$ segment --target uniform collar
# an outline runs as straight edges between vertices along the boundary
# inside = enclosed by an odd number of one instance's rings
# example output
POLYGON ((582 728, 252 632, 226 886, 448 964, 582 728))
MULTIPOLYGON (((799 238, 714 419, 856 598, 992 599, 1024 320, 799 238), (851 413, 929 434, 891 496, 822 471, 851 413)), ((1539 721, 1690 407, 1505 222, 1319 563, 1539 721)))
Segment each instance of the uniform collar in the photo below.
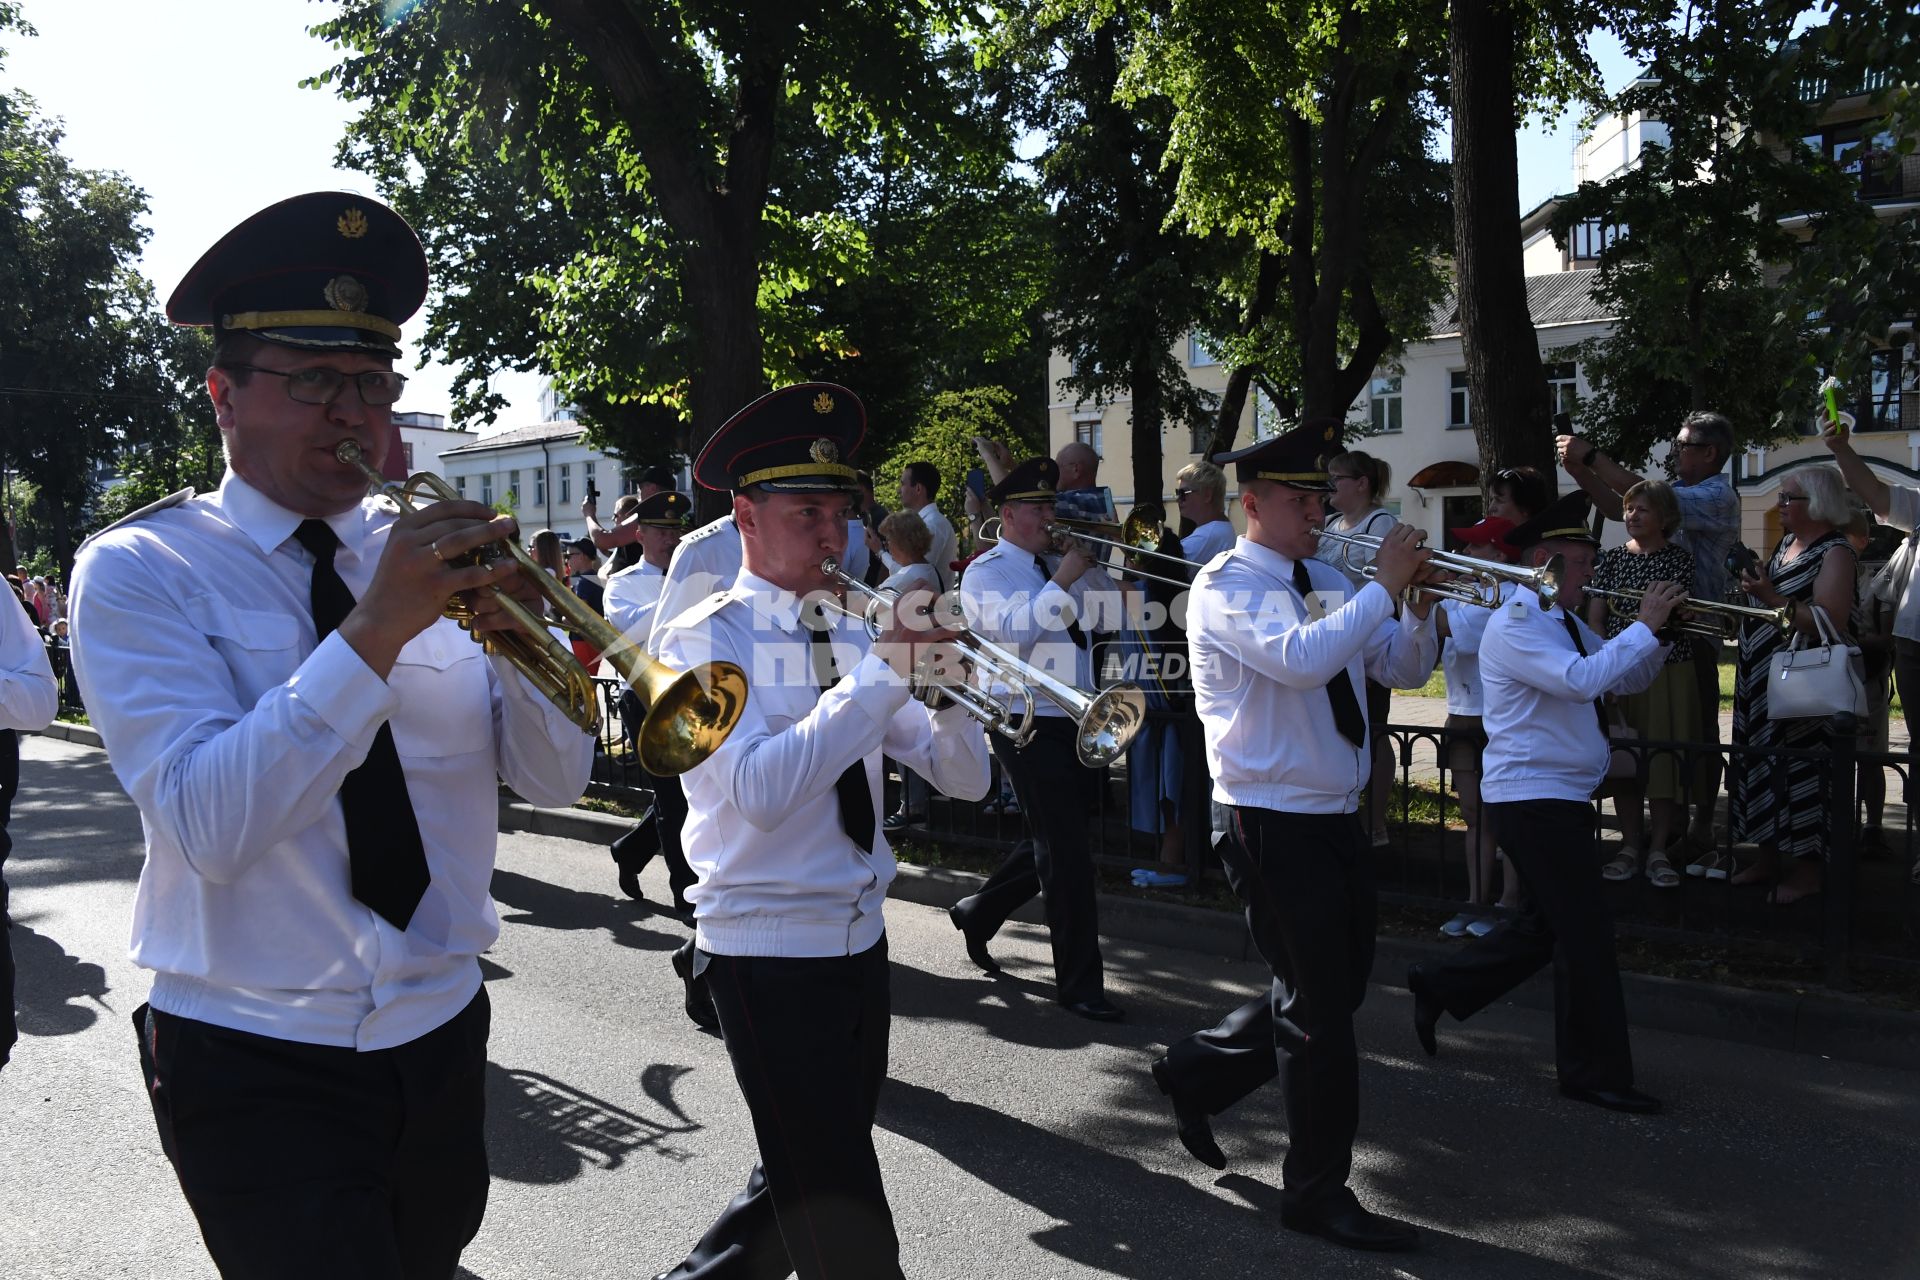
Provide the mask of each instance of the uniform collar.
MULTIPOLYGON (((219 492, 220 505, 231 521, 258 546, 263 555, 270 555, 293 536, 295 529, 306 519, 276 503, 230 469, 223 479, 219 492)), ((340 541, 342 553, 350 559, 358 560, 365 544, 369 511, 368 502, 325 518, 325 522, 340 541)))
POLYGON ((1295 564, 1299 562, 1273 549, 1241 535, 1236 541, 1236 551, 1244 555, 1256 566, 1276 575, 1284 581, 1291 583, 1295 564))

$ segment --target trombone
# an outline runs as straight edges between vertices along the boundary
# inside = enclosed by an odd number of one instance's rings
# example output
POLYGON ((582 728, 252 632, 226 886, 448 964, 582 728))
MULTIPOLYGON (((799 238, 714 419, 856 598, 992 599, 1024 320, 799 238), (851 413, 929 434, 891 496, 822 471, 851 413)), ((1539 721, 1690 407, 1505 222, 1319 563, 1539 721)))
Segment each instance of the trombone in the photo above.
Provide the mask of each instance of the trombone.
MULTIPOLYGON (((748 687, 743 670, 731 662, 712 662, 680 674, 643 653, 510 539, 503 539, 463 558, 470 563, 497 561, 504 552, 520 566, 563 620, 603 654, 649 709, 638 733, 639 757, 644 769, 658 776, 676 776, 706 758, 726 740, 744 707, 748 687)), ((595 682, 571 651, 548 630, 545 619, 496 585, 490 589, 503 609, 522 629, 473 636, 490 653, 502 656, 584 731, 596 733, 602 720, 595 682)), ((423 470, 401 483, 388 480, 369 463, 358 443, 348 439, 335 448, 335 458, 364 472, 372 489, 403 511, 419 510, 415 495, 424 489, 437 500, 458 500, 460 495, 438 476, 423 470)), ((473 616, 470 607, 457 596, 450 598, 442 612, 468 630, 473 616)))
MULTIPOLYGON (((1178 578, 1139 569, 1128 570, 1121 566, 1120 571, 1132 577, 1139 577, 1182 589, 1191 587, 1191 575, 1198 566, 1182 557, 1159 552, 1155 549, 1164 536, 1164 525, 1136 512, 1123 523, 1119 540, 1097 536, 1066 522, 1054 521, 1044 526, 1049 537, 1055 540, 1072 539, 1122 551, 1128 557, 1157 560, 1180 566, 1188 576, 1178 578)), ((998 541, 1001 521, 995 517, 982 523, 980 534, 981 540, 998 541)), ((1115 567, 1102 563, 1100 567, 1110 569, 1115 567)))
MULTIPOLYGON (((1738 605, 1710 599, 1685 598, 1676 605, 1667 625, 1678 632, 1723 642, 1730 638, 1728 622, 1746 618, 1762 621, 1785 637, 1793 628, 1791 605, 1774 608, 1738 605), (1718 618, 1699 615, 1722 615, 1718 618)), ((1637 604, 1643 597, 1643 591, 1623 589, 1600 589, 1586 587, 1583 593, 1589 597, 1637 604)), ((1626 611, 1611 602, 1608 609, 1619 614, 1626 611)))
MULTIPOLYGON (((1432 550, 1427 565, 1457 576, 1451 581, 1410 584, 1406 594, 1423 593, 1439 598, 1491 609, 1500 605, 1500 587, 1507 582, 1535 591, 1543 608, 1551 609, 1558 599, 1563 566, 1561 556, 1555 555, 1543 565, 1528 569, 1500 561, 1479 559, 1443 550, 1432 550)), ((1316 528, 1315 537, 1343 546, 1342 561, 1350 566, 1354 550, 1377 550, 1384 540, 1371 535, 1342 533, 1316 528)), ((1371 562, 1360 570, 1370 580, 1378 575, 1371 562)))
MULTIPOLYGON (((1036 692, 1062 708, 1077 724, 1076 755, 1089 768, 1103 768, 1121 755, 1144 725, 1145 697, 1138 685, 1124 682, 1092 694, 1062 682, 1004 648, 964 629, 964 623, 955 616, 957 634, 953 642, 966 668, 1004 686, 1023 708, 1014 727, 1015 713, 989 693, 969 685, 934 681, 927 670, 915 670, 916 696, 930 704, 939 693, 951 697, 981 723, 1019 747, 1028 744, 1036 730, 1035 699, 1036 692)), ((835 558, 827 557, 820 567, 829 580, 868 599, 865 609, 840 608, 864 621, 870 636, 878 636, 883 629, 880 613, 896 601, 896 594, 879 590, 845 572, 835 558)), ((953 615, 960 614, 957 602, 948 604, 953 615)))

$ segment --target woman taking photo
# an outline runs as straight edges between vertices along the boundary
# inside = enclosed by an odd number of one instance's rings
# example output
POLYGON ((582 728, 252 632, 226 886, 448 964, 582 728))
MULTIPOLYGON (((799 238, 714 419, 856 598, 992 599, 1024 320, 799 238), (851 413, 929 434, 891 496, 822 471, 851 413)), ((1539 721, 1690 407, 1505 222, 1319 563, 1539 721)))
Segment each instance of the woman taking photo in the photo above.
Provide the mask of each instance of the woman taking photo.
MULTIPOLYGON (((1615 781, 1614 800, 1623 842, 1618 854, 1601 869, 1604 879, 1629 880, 1639 871, 1641 850, 1647 850, 1645 873, 1654 888, 1674 888, 1680 880, 1667 852, 1670 842, 1683 830, 1689 788, 1705 785, 1682 755, 1657 751, 1646 759, 1644 788, 1640 777, 1615 781), (1643 798, 1652 811, 1651 840, 1647 839, 1643 798)), ((1657 582, 1674 582, 1691 592, 1694 561, 1690 550, 1669 541, 1681 522, 1680 506, 1671 486, 1663 481, 1644 481, 1629 488, 1623 496, 1623 515, 1629 542, 1601 553, 1588 590, 1642 592, 1657 582)), ((1675 633, 1662 671, 1645 691, 1619 698, 1618 706, 1625 721, 1641 740, 1687 742, 1700 721, 1700 698, 1692 676, 1693 645, 1705 642, 1675 633)), ((1586 604, 1587 622, 1609 640, 1634 623, 1638 602, 1595 595, 1586 604)))
MULTIPOLYGON (((1783 906, 1821 891, 1828 843, 1828 808, 1819 759, 1788 760, 1782 786, 1766 747, 1825 749, 1829 738, 1827 717, 1770 721, 1767 706, 1770 658, 1791 642, 1763 619, 1747 619, 1742 620, 1732 742, 1763 750, 1730 760, 1728 784, 1732 840, 1761 845, 1761 858, 1754 866, 1739 868, 1717 850, 1687 868, 1689 874, 1721 879, 1732 873, 1734 884, 1774 883, 1769 900, 1783 906)), ((1782 479, 1777 501, 1784 535, 1766 566, 1743 575, 1741 582, 1754 604, 1770 608, 1791 606, 1794 631, 1818 643, 1820 634, 1813 608, 1823 609, 1831 625, 1844 632, 1853 608, 1856 555, 1842 532, 1850 517, 1848 495, 1839 473, 1833 467, 1815 466, 1792 471, 1782 479)))
MULTIPOLYGON (((1332 532, 1363 535, 1373 539, 1383 538, 1398 521, 1383 504, 1390 481, 1389 464, 1358 449, 1338 454, 1327 462, 1328 480, 1334 486, 1327 502, 1336 514, 1329 516, 1323 527, 1332 532)), ((1367 811, 1373 846, 1378 847, 1388 844, 1387 819, 1393 770, 1392 749, 1383 732, 1390 710, 1390 690, 1369 678, 1366 682, 1367 719, 1373 739, 1373 754, 1367 811)), ((1323 539, 1314 556, 1344 572, 1356 593, 1369 581, 1363 572, 1372 560, 1371 550, 1323 539)))

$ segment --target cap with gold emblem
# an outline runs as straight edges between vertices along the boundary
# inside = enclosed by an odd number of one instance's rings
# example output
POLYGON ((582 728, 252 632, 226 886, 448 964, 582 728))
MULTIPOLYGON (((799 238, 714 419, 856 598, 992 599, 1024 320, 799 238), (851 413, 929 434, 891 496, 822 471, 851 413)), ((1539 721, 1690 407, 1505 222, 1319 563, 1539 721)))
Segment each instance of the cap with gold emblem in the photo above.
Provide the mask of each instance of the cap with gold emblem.
POLYGON ((1519 549, 1526 549, 1543 542, 1556 540, 1583 542, 1599 545, 1588 523, 1592 500, 1584 491, 1576 489, 1562 496, 1540 512, 1508 533, 1507 544, 1519 549))
POLYGON ((1039 457, 1024 461, 1013 468, 1001 481, 987 489, 986 494, 989 500, 995 504, 1014 502, 1049 503, 1056 501, 1059 472, 1058 465, 1053 458, 1039 457))
POLYGON ((661 491, 640 502, 629 519, 634 524, 666 528, 682 529, 689 520, 692 505, 689 497, 676 491, 661 491))
POLYGON ((1214 455, 1211 460, 1218 465, 1235 464, 1237 481, 1266 480, 1309 491, 1326 492, 1332 489, 1326 465, 1328 459, 1342 451, 1343 421, 1333 418, 1317 417, 1303 420, 1299 425, 1271 439, 1231 452, 1214 455))
POLYGON ((770 392, 740 410, 716 431, 694 464, 694 480, 708 489, 736 491, 756 487, 779 492, 858 491, 857 472, 850 462, 866 432, 864 406, 850 390, 831 383, 800 383, 770 392))
POLYGON ((166 314, 177 325, 214 328, 217 334, 240 331, 275 344, 316 351, 352 351, 399 357, 400 325, 418 311, 427 291, 428 267, 419 239, 401 216, 377 200, 345 192, 318 192, 297 196, 261 210, 232 229, 191 268, 168 300, 166 314))

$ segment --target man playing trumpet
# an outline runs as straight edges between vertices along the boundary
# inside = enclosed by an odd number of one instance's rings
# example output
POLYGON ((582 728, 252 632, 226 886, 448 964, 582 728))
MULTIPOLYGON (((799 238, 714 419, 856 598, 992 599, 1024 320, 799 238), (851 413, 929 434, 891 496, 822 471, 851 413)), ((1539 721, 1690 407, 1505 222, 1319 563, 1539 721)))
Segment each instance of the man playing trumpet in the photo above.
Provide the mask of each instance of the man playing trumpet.
POLYGON ((389 409, 401 392, 398 324, 418 310, 428 284, 425 256, 410 227, 377 200, 327 191, 292 198, 248 218, 199 259, 167 303, 170 320, 216 331, 207 387, 229 466, 213 495, 176 494, 92 538, 79 554, 73 603, 75 670, 117 776, 140 808, 148 843, 134 908, 132 959, 156 973, 149 1000, 133 1016, 158 1133, 216 1264, 227 1277, 448 1276, 481 1222, 489 1182, 482 1123, 489 1008, 477 959, 499 932, 489 888, 496 844, 497 778, 537 805, 569 805, 587 784, 594 741, 501 659, 492 659, 441 612, 452 595, 465 596, 480 635, 510 628, 495 589, 539 610, 542 597, 512 560, 469 565, 468 554, 518 533, 480 503, 442 501, 396 517, 367 499, 367 475, 335 454, 350 441, 377 467, 395 439, 389 409))

